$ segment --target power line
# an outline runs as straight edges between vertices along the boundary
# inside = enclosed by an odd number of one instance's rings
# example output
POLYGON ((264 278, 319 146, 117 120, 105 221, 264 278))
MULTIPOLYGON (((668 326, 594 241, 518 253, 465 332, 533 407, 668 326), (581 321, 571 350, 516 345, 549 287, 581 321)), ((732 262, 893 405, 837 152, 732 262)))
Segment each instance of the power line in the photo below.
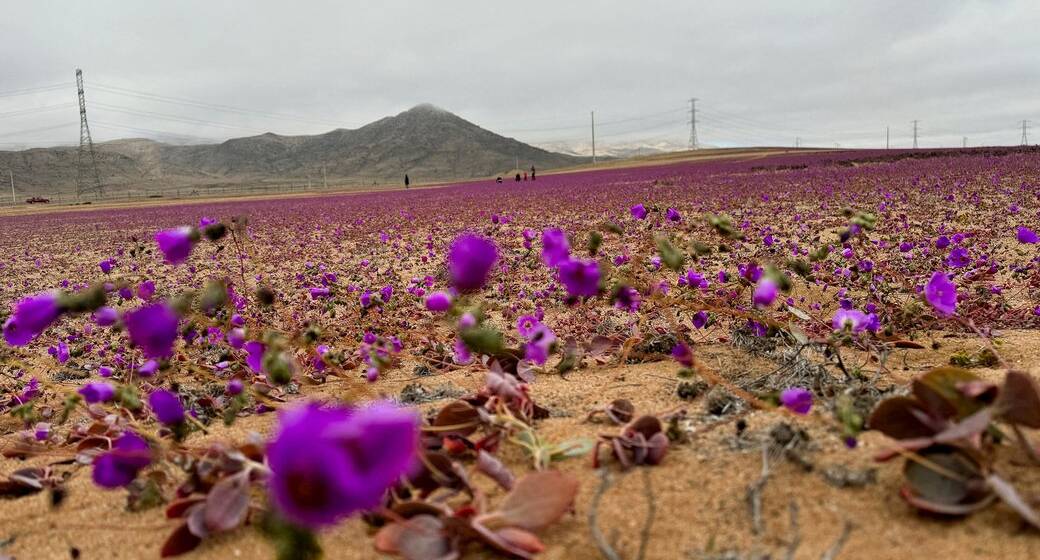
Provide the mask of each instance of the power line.
POLYGON ((206 120, 169 114, 143 110, 137 110, 120 106, 101 103, 94 103, 93 105, 101 110, 164 120, 181 123, 248 131, 260 133, 264 133, 269 131, 255 128, 233 125, 206 120))
POLYGON ((0 92, 0 98, 32 94, 61 89, 65 88, 72 84, 72 82, 68 82, 64 83, 56 84, 45 86, 40 86, 31 88, 27 88, 15 90, 11 90, 4 92, 0 92))
POLYGON ((0 118, 26 115, 55 110, 55 109, 70 108, 77 104, 73 102, 68 102, 59 104, 24 109, 2 113, 0 113, 0 118))
MULTIPOLYGON (((178 97, 168 96, 151 93, 114 86, 95 84, 94 87, 107 93, 144 99, 163 103, 196 107, 233 113, 277 119, 295 121, 310 124, 316 124, 326 126, 343 127, 345 123, 310 119, 294 115, 254 110, 178 97)), ((359 126, 354 123, 349 123, 349 126, 359 126)))

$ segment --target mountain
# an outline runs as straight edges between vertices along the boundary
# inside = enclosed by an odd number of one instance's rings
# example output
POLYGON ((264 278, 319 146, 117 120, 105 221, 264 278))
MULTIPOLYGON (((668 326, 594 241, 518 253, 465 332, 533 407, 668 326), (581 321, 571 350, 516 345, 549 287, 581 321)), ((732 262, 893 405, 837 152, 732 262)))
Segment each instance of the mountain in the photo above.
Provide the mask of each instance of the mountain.
MULTIPOLYGON (((596 157, 623 159, 646 156, 656 155, 669 152, 684 151, 688 149, 687 145, 664 140, 656 142, 616 142, 604 144, 598 142, 596 148, 596 157)), ((582 157, 590 157, 592 152, 591 142, 561 142, 540 143, 539 147, 553 152, 582 157)))
MULTIPOLYGON (((323 172, 331 184, 370 184, 402 181, 406 172, 414 182, 486 177, 512 173, 517 160, 523 169, 533 166, 544 170, 583 163, 587 158, 547 151, 488 131, 443 109, 425 103, 394 116, 384 118, 357 129, 337 129, 320 135, 286 136, 270 133, 233 139, 217 144, 176 145, 145 139, 125 139, 96 144, 102 181, 106 186, 150 192, 182 186, 196 188, 213 185, 322 182, 323 172)), ((0 152, 0 169, 12 168, 19 190, 38 195, 75 192, 77 149, 72 146, 0 152)))

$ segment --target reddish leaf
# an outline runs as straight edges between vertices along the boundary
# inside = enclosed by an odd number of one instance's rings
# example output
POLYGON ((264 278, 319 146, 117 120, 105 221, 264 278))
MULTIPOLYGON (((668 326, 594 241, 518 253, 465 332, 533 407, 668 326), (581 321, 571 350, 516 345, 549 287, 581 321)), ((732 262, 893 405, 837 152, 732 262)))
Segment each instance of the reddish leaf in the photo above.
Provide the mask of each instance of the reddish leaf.
POLYGON ((869 429, 877 430, 894 439, 902 440, 932 437, 934 433, 933 429, 922 421, 920 414, 921 410, 917 401, 909 397, 897 396, 882 401, 875 408, 868 421, 869 429))
POLYGON ((164 543, 161 550, 161 557, 165 558, 184 554, 193 550, 201 543, 202 539, 194 535, 188 528, 187 523, 180 525, 167 539, 164 543))
POLYGON ((450 433, 464 436, 473 433, 477 428, 476 424, 479 420, 479 413, 474 407, 464 401, 458 400, 444 406, 439 412, 433 423, 434 427, 467 426, 447 431, 438 431, 439 434, 446 435, 450 433))
POLYGON ((202 502, 205 498, 195 497, 190 497, 175 501, 169 504, 165 511, 166 517, 170 519, 183 517, 186 513, 188 509, 197 504, 202 502))
POLYGON ((1040 529, 1040 515, 1023 499, 1012 485, 1000 477, 994 474, 989 476, 986 480, 989 486, 1007 505, 1011 507, 1026 521, 1038 529, 1040 529))
POLYGON ((944 504, 930 501, 915 495, 909 485, 905 485, 900 488, 900 495, 911 505, 920 510, 941 515, 960 516, 965 516, 976 512, 986 507, 992 503, 993 499, 992 497, 985 498, 974 503, 958 504, 944 504))
POLYGON ((1013 370, 1008 372, 998 398, 998 406, 1002 419, 1013 424, 1017 424, 1033 428, 1040 428, 1040 387, 1035 379, 1027 373, 1013 370))
POLYGON ((527 531, 513 527, 506 527, 496 531, 497 535, 514 547, 524 550, 533 554, 537 554, 545 551, 545 546, 536 535, 527 531))
POLYGON ((518 480, 513 489, 495 511, 487 515, 501 526, 511 526, 536 531, 553 523, 571 509, 580 484, 574 477, 555 470, 531 473, 518 480))
POLYGON ((910 349, 924 349, 925 347, 918 343, 912 341, 906 340, 898 340, 890 342, 895 348, 910 349))
POLYGON ((986 403, 967 397, 958 387, 981 379, 971 372, 957 367, 940 367, 932 370, 913 381, 912 392, 926 410, 933 416, 944 418, 964 418, 979 410, 986 403))
POLYGON ((436 560, 455 557, 455 553, 449 540, 444 533, 444 524, 439 518, 423 514, 411 518, 402 523, 396 523, 390 527, 398 527, 390 530, 381 530, 376 545, 378 550, 395 552, 408 560, 436 560))
POLYGON ((969 438, 979 434, 987 429, 993 418, 993 408, 984 408, 961 421, 950 426, 934 436, 934 441, 941 443, 946 443, 961 439, 969 438))
POLYGON ((480 450, 477 457, 476 466, 478 471, 492 479, 501 487, 506 490, 510 490, 514 487, 515 478, 511 471, 500 461, 495 457, 484 450, 480 450))
POLYGON ((250 499, 248 477, 250 471, 246 470, 223 479, 213 487, 206 498, 204 518, 207 529, 212 532, 228 531, 241 525, 247 515, 250 499))

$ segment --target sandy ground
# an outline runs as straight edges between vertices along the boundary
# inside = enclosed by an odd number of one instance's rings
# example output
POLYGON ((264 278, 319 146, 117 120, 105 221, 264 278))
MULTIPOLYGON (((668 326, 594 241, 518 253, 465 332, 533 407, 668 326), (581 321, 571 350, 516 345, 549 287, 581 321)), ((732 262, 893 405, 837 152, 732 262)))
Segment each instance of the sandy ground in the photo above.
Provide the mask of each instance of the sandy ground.
MULTIPOLYGON (((865 434, 858 449, 848 451, 818 416, 796 419, 769 411, 748 414, 745 436, 738 438, 732 421, 695 435, 690 443, 674 445, 661 466, 638 468, 624 474, 608 459, 612 480, 598 508, 598 526, 626 560, 635 558, 647 511, 647 481, 655 509, 645 559, 706 558, 745 558, 752 553, 783 557, 790 542, 800 540, 793 558, 820 558, 835 542, 848 521, 853 528, 838 558, 884 560, 923 555, 950 560, 974 558, 1024 559, 1037 557, 1040 541, 1009 509, 999 504, 960 522, 918 515, 898 497, 901 461, 877 465, 871 457, 888 444, 880 434, 865 434), (760 438, 781 419, 807 429, 814 447, 806 456, 816 468, 811 472, 783 459, 774 461, 763 495, 763 533, 755 536, 746 499, 747 488, 761 475, 760 438), (877 481, 862 488, 838 488, 826 482, 822 472, 837 465, 856 471, 877 468, 877 481), (798 508, 798 530, 790 529, 791 503, 798 508)), ((58 511, 50 508, 45 493, 0 503, 0 552, 22 560, 78 557, 123 559, 154 558, 176 522, 164 520, 160 509, 135 514, 124 511, 125 492, 97 490, 84 468, 70 481, 68 497, 58 511)), ((616 398, 630 398, 639 412, 658 413, 686 407, 695 427, 705 425, 704 396, 686 403, 675 396, 675 364, 671 361, 590 367, 566 376, 541 376, 532 386, 534 399, 555 413, 538 424, 539 433, 551 441, 615 432, 615 427, 585 421, 587 412, 616 398)), ((543 557, 552 560, 600 558, 589 531, 590 504, 601 482, 586 457, 559 462, 559 467, 582 480, 575 513, 541 534, 548 548, 543 557)), ((253 528, 247 527, 207 542, 185 559, 269 558, 273 550, 253 528)), ((892 359, 893 382, 900 384, 942 362, 952 351, 978 349, 978 341, 968 338, 942 338, 940 351, 913 350, 892 359)), ((369 532, 360 521, 351 521, 321 537, 328 559, 376 558, 369 532)), ((696 350, 702 360, 730 378, 771 367, 771 362, 726 345, 701 345, 696 350)), ((304 392, 325 397, 375 396, 376 390, 395 395, 408 381, 407 366, 369 387, 354 379, 332 379, 325 385, 306 388, 304 392)), ((1000 336, 1002 352, 1013 367, 1040 372, 1040 336, 1035 332, 1007 332, 1000 336)), ((1007 448, 1000 460, 1001 471, 1026 488, 1040 488, 1040 473, 1022 468, 1022 454, 1007 448)), ((430 388, 447 383, 468 391, 480 387, 484 376, 476 367, 421 379, 430 388)), ((244 417, 231 429, 217 428, 211 437, 240 440, 250 431, 266 432, 274 422, 274 415, 244 417)), ((529 469, 518 450, 507 446, 501 454, 518 475, 529 469)), ((28 461, 0 459, 0 473, 54 459, 37 457, 28 461)), ((200 446, 207 438, 196 434, 187 443, 200 446)), ((997 380, 998 371, 979 369, 980 374, 997 380)))

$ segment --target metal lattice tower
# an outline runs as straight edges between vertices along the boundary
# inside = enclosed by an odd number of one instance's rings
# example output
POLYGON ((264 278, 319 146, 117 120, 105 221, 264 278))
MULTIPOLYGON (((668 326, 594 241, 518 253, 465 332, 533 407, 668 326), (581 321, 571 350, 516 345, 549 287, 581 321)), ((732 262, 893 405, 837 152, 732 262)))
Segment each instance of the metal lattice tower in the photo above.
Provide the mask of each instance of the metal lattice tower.
POLYGON ((912 120, 913 128, 913 148, 916 149, 918 148, 918 126, 919 120, 912 120))
POLYGON ((1028 140, 1027 133, 1030 122, 1029 120, 1022 120, 1021 125, 1022 126, 1021 145, 1024 146, 1028 145, 1028 140))
POLYGON ((97 155, 95 151, 88 123, 82 73, 81 69, 76 69, 76 79, 80 116, 80 139, 77 157, 77 197, 81 197, 85 193, 93 191, 96 197, 100 198, 103 191, 97 164, 97 155))
POLYGON ((695 104, 698 98, 690 98, 690 119, 691 128, 689 142, 689 149, 694 150, 699 149, 699 145, 696 128, 696 109, 695 104))

